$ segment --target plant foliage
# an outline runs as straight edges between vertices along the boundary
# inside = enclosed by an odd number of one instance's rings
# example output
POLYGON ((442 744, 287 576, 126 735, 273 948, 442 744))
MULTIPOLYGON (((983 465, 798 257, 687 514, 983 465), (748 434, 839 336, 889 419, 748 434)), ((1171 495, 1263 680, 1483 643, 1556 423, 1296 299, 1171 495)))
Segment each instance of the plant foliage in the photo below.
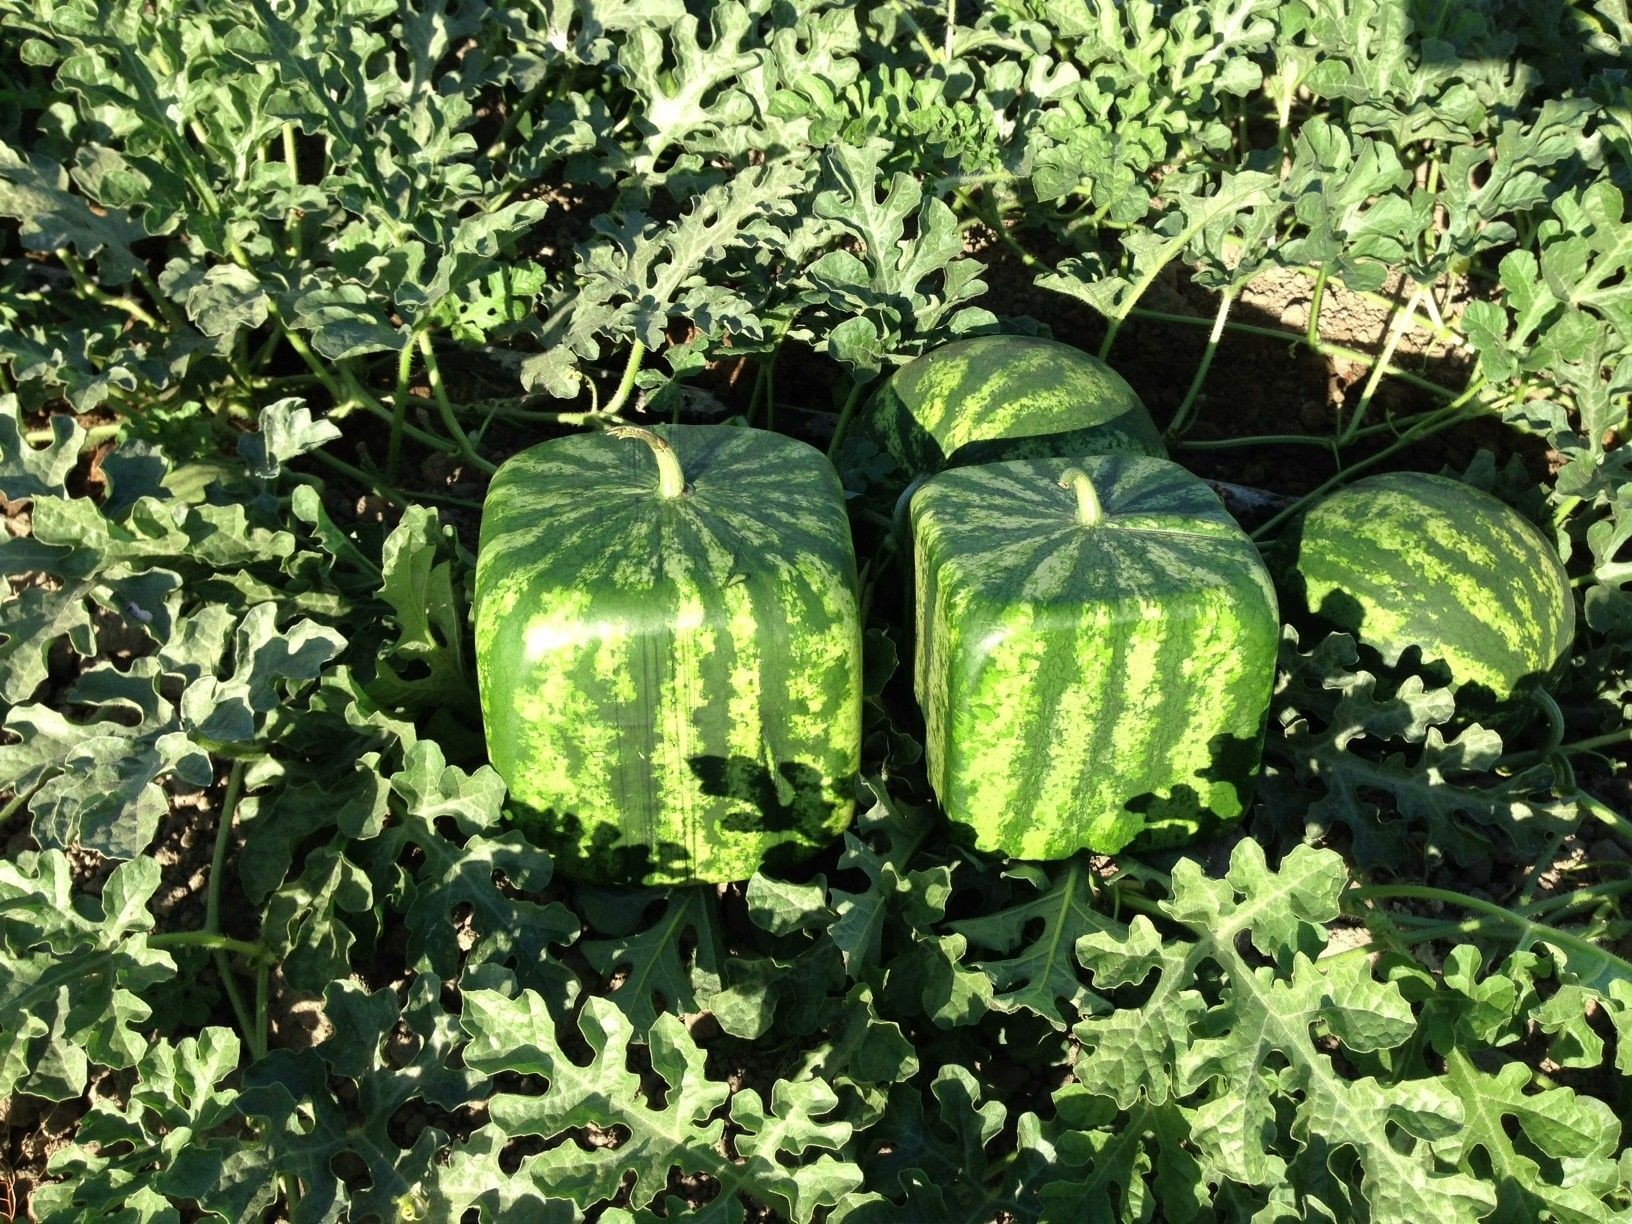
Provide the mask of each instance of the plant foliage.
MULTIPOLYGON (((1625 6, 1608 0, 994 0, 990 3, 704 0, 303 2, 0 0, 0 976, 0 1186, 43 1219, 1016 1220, 1632 1219, 1632 1015, 1625 772, 1632 685, 1631 168, 1625 6), (1313 317, 1284 341, 1370 371, 1314 453, 1338 456, 1337 479, 1382 461, 1441 467, 1447 439, 1491 438, 1532 465, 1449 451, 1454 469, 1543 524, 1568 562, 1581 613, 1569 672, 1530 724, 1486 728, 1411 668, 1382 670, 1346 636, 1287 628, 1260 794, 1240 836, 1142 860, 1001 863, 956 845, 928 802, 881 525, 857 516, 869 566, 868 704, 862 814, 838 845, 797 872, 663 894, 576 887, 506 821, 504 785, 484 761, 467 630, 475 499, 492 462, 549 432, 645 417, 727 419, 824 438, 880 375, 954 335, 1045 330, 1111 357, 1141 328, 1212 335, 1169 433, 1174 449, 1220 442, 1201 388, 1212 358, 1252 335, 1230 309, 1257 276, 1305 278, 1313 317), (1321 332, 1322 293, 1390 297, 1379 341, 1358 355, 1321 332), (45 1109, 71 1120, 47 1158, 7 1175, 23 1134, 45 1109), (1406 334, 1430 336, 1445 360, 1404 370, 1406 334), (1177 285, 1214 302, 1214 319, 1174 306, 1177 285)), ((877 476, 878 455, 835 445, 852 493, 877 476)))

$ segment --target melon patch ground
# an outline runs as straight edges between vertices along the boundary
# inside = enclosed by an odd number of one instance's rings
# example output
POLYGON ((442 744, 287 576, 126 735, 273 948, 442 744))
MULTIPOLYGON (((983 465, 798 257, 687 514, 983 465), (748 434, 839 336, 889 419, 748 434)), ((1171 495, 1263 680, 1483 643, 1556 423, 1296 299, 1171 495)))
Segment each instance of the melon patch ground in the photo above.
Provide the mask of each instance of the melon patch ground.
MULTIPOLYGON (((1632 1209, 1632 990, 1628 413, 1626 15, 1608 0, 1230 4, 745 0, 553 6, 185 4, 5 2, 0 16, 0 1074, 0 1219, 728 1218, 815 1224, 898 1220, 1197 1219, 1615 1219, 1632 1209), (1575 608, 1558 662, 1517 719, 1496 721, 1407 652, 1395 664, 1283 600, 1261 761, 1246 811, 1186 842, 1037 861, 972 847, 935 802, 930 730, 914 691, 913 545, 863 409, 894 374, 944 347, 1042 337, 1113 369, 1143 404, 1154 443, 1222 497, 1274 574, 1304 510, 1376 473, 1444 474, 1509 506, 1561 560, 1575 608), (697 666, 658 695, 659 718, 711 710, 719 742, 593 784, 687 786, 736 796, 723 837, 746 843, 802 818, 801 793, 855 808, 810 857, 718 884, 625 888, 578 881, 527 820, 488 755, 473 620, 476 572, 579 551, 579 585, 524 615, 536 650, 574 654, 569 682, 526 695, 566 728, 532 774, 541 789, 584 784, 582 761, 654 727, 605 712, 641 664, 616 633, 578 640, 629 542, 592 497, 516 502, 518 550, 482 550, 478 526, 496 468, 538 443, 671 424, 795 438, 826 453, 854 543, 858 679, 814 647, 771 676, 763 591, 712 579, 672 611, 697 666), (750 705, 844 687, 860 768, 764 761, 742 731, 750 705)), ((979 769, 981 820, 1038 833, 1097 746, 1076 731, 1086 691, 1065 667, 984 693, 980 733, 1051 715, 1049 746, 1068 767, 1028 800, 979 769)), ((1207 634, 1175 661, 1122 651, 1129 709, 1220 683, 1207 634)), ((732 540, 790 587, 809 548, 777 547, 776 529, 732 540)), ((741 489, 760 523, 796 518, 789 471, 741 489)), ((835 588, 814 583, 795 608, 830 617, 835 588)), ((1218 755, 1179 731, 1166 756, 1218 755)))

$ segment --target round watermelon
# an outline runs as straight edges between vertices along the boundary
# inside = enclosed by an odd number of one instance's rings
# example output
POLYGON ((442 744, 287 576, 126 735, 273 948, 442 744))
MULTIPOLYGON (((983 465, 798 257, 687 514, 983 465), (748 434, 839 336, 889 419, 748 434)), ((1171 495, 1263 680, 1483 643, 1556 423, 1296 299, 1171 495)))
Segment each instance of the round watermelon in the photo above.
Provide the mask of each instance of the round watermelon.
POLYGON ((1391 666, 1416 647, 1424 664, 1439 669, 1478 706, 1504 705, 1556 674, 1568 654, 1574 627, 1574 604, 1569 580, 1555 549, 1536 526, 1497 498, 1450 478, 1405 471, 1364 478, 1320 501, 1305 515, 1294 536, 1290 584, 1309 612, 1354 636, 1391 666))
POLYGON ((854 431, 896 462, 896 471, 881 483, 881 493, 897 496, 912 480, 944 469, 1001 460, 1126 452, 1165 457, 1161 436, 1133 388, 1102 361, 1071 346, 1048 339, 1022 336, 986 336, 951 342, 917 358, 895 372, 863 407, 854 431))

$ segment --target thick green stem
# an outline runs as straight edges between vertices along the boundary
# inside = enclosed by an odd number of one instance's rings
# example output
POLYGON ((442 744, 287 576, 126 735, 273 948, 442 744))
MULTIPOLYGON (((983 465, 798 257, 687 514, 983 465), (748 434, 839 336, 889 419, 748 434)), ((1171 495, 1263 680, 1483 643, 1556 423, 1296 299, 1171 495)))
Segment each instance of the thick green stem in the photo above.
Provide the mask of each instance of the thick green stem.
POLYGON ((369 473, 330 454, 326 450, 318 449, 309 452, 303 457, 312 459, 333 471, 350 479, 360 486, 373 492, 392 504, 405 509, 410 503, 407 498, 384 486, 369 473))
POLYGON ((502 156, 507 149, 510 137, 514 134, 522 119, 530 112, 533 105, 546 88, 552 84, 553 73, 545 73, 516 103, 487 149, 485 156, 490 159, 496 159, 502 156))
POLYGON ((1378 463, 1424 437, 1455 424, 1463 418, 1465 406, 1485 385, 1482 379, 1470 386, 1456 401, 1428 417, 1402 435, 1393 443, 1372 455, 1360 460, 1288 506, 1252 533, 1252 538, 1258 542, 1267 539, 1283 524, 1326 493, 1353 478, 1357 473, 1378 463))
MULTIPOLYGON (((1326 341, 1310 342, 1306 336, 1280 329, 1231 321, 1226 324, 1225 331, 1284 341, 1306 347, 1322 357, 1337 358, 1368 366, 1376 360, 1373 355, 1326 341)), ((1182 315, 1138 307, 1129 311, 1129 317, 1141 320, 1190 326, 1211 326, 1205 317, 1182 315)), ((1395 379, 1443 399, 1454 399, 1458 393, 1430 380, 1403 370, 1392 369, 1388 372, 1395 379)))
MULTIPOLYGON (((1222 450, 1243 447, 1255 447, 1267 445, 1307 445, 1329 452, 1334 452, 1334 441, 1331 437, 1309 434, 1272 434, 1208 440, 1170 439, 1172 445, 1185 450, 1222 450)), ((1392 430, 1397 431, 1402 421, 1413 424, 1437 413, 1439 408, 1390 421, 1373 424, 1357 431, 1356 440, 1392 430)))
POLYGON ((1614 731, 1558 745, 1556 750, 1568 755, 1579 755, 1595 752, 1603 748, 1616 747, 1632 742, 1632 725, 1614 731))
POLYGON ((406 344, 399 355, 393 398, 391 428, 388 442, 386 476, 388 482, 394 483, 397 477, 400 460, 402 434, 406 423, 406 405, 408 385, 411 375, 414 345, 406 344))
POLYGON ((311 386, 318 382, 315 375, 309 373, 255 378, 253 385, 256 390, 280 390, 289 391, 311 386))
POLYGON ((686 490, 685 476, 677 456, 668 442, 651 430, 638 426, 620 426, 606 431, 610 436, 637 440, 645 443, 651 450, 656 461, 659 475, 659 496, 665 499, 679 498, 686 490))
POLYGON ((1340 446, 1350 442, 1364 418, 1383 376, 1390 370, 1393 354, 1408 329, 1425 289, 1418 285, 1391 327, 1380 355, 1373 365, 1354 412, 1340 435, 1340 446))
POLYGON ((775 429, 775 368, 786 335, 794 320, 790 316, 777 326, 774 333, 774 343, 768 355, 759 366, 747 416, 748 425, 754 425, 758 419, 758 409, 762 399, 766 405, 765 418, 765 429, 775 429))
POLYGON ((298 183, 299 179, 298 160, 295 129, 292 122, 283 122, 281 130, 282 151, 286 165, 290 172, 292 181, 298 183))
POLYGON ((241 393, 236 403, 224 397, 217 404, 217 412, 224 417, 234 415, 234 409, 238 410, 237 415, 252 415, 255 392, 254 380, 249 364, 247 332, 240 332, 231 345, 230 369, 241 393))
POLYGON ((1377 885, 1352 888, 1345 895, 1345 901, 1369 901, 1403 899, 1434 901, 1471 911, 1516 933, 1521 948, 1533 941, 1547 942, 1571 955, 1588 959, 1602 958, 1632 979, 1632 964, 1583 938, 1558 928, 1534 921, 1524 915, 1488 901, 1457 892, 1420 885, 1377 885))
MULTIPOLYGON (((303 337, 284 319, 275 299, 268 299, 268 315, 277 327, 278 332, 314 374, 336 402, 331 415, 339 416, 352 407, 359 407, 388 423, 392 422, 394 413, 347 374, 344 382, 337 378, 312 349, 303 337)), ((401 432, 428 448, 446 454, 459 454, 457 443, 405 424, 401 432)), ((240 265, 253 271, 247 254, 235 245, 230 253, 240 265)))
POLYGON ((1325 450, 1332 450, 1332 439, 1328 437, 1316 437, 1312 434, 1253 434, 1253 437, 1212 437, 1203 441, 1192 441, 1186 437, 1171 437, 1169 444, 1181 450, 1233 450, 1237 447, 1248 446, 1310 446, 1325 450))
POLYGON ((1626 848, 1632 849, 1632 821, 1606 804, 1583 791, 1576 789, 1569 797, 1586 809, 1587 813, 1593 816, 1607 827, 1612 836, 1626 848))
POLYGON ((995 199, 989 215, 978 209, 966 191, 955 190, 954 195, 964 206, 982 217, 988 226, 1028 269, 1038 273, 1051 272, 1052 268, 1021 245, 1003 219, 1000 205, 995 199))
POLYGON ((1568 893, 1542 899, 1519 907, 1519 912, 1531 917, 1576 909, 1620 896, 1632 891, 1632 878, 1613 881, 1607 881, 1585 886, 1568 893))
MULTIPOLYGON (((1587 885, 1569 892, 1526 902, 1504 909, 1504 914, 1516 914, 1529 919, 1538 919, 1549 915, 1555 922, 1561 915, 1606 902, 1632 891, 1632 877, 1587 885)), ((1419 932, 1443 928, 1449 933, 1461 932, 1470 925, 1487 923, 1488 919, 1469 919, 1458 923, 1438 922, 1430 917, 1405 914, 1390 914, 1389 919, 1393 922, 1405 922, 1418 926, 1419 932)))
MULTIPOLYGON (((282 151, 292 185, 298 185, 300 181, 295 127, 292 122, 284 122, 281 129, 282 151)), ((290 259, 298 259, 301 253, 300 219, 296 208, 287 209, 284 219, 285 253, 290 259)))
POLYGON ((237 939, 207 930, 190 930, 175 932, 167 932, 149 936, 147 942, 150 947, 161 949, 181 947, 200 947, 244 956, 253 960, 260 960, 269 956, 269 950, 264 944, 237 939))
POLYGON ((163 319, 169 326, 178 331, 186 331, 188 327, 186 319, 177 311, 146 270, 139 262, 133 266, 133 275, 153 302, 163 319))
POLYGON ((1125 320, 1138 309, 1137 303, 1156 280, 1163 268, 1181 255, 1184 249, 1212 218, 1213 214, 1204 208, 1197 216, 1189 220, 1181 231, 1167 240, 1158 252, 1156 258, 1141 269, 1131 282, 1122 302, 1108 319, 1108 332, 1097 353, 1102 361, 1106 358, 1125 320))
POLYGON ((219 818, 206 897, 205 930, 213 934, 220 934, 219 912, 221 887, 236 809, 242 793, 245 762, 239 759, 232 765, 219 818))
POLYGON ((1521 906, 1529 904, 1533 901, 1535 892, 1542 882, 1543 876, 1551 864, 1555 862, 1559 849, 1569 835, 1569 830, 1559 830, 1550 836, 1547 843, 1526 871, 1526 878, 1518 899, 1521 906))
MULTIPOLYGON (((265 368, 278 345, 283 339, 280 329, 274 328, 251 358, 250 364, 252 371, 259 372, 265 368)), ((314 373, 311 377, 316 378, 314 373)))
POLYGON ((1103 508, 1090 477, 1078 467, 1067 468, 1058 481, 1060 487, 1074 490, 1077 511, 1076 520, 1082 527, 1093 527, 1100 523, 1103 517, 1103 508))
MULTIPOLYGON (((441 437, 406 421, 402 428, 403 435, 429 449, 445 455, 461 455, 460 449, 456 441, 441 437)), ((389 424, 393 418, 393 413, 371 396, 360 398, 356 396, 348 396, 338 401, 330 416, 336 418, 342 418, 352 410, 359 408, 389 424)))
POLYGON ((338 404, 348 398, 340 382, 313 351, 302 336, 286 323, 276 303, 268 299, 268 313, 284 339, 308 367, 338 404))
POLYGON ((1560 499, 1554 508, 1552 517, 1555 526, 1562 526, 1573 512, 1582 502, 1582 498, 1578 495, 1568 495, 1560 499))
POLYGON ((263 958, 256 966, 256 981, 255 1026, 251 1042, 257 1058, 265 1057, 269 1047, 269 996, 271 961, 263 958))
POLYGON ((1328 276, 1327 267, 1323 264, 1317 268, 1313 285, 1305 338, 1307 346, 1311 348, 1318 348, 1321 344, 1318 328, 1319 317, 1328 276))
POLYGON ((611 400, 596 410, 603 415, 614 416, 620 413, 633 392, 643 359, 647 351, 644 345, 637 341, 632 345, 621 380, 611 400))
MULTIPOLYGON (((360 487, 369 490, 396 507, 404 509, 419 501, 470 509, 480 510, 484 504, 478 500, 423 490, 416 490, 409 496, 384 483, 377 474, 343 461, 320 449, 308 453, 302 458, 309 458, 352 481, 360 487)), ((297 477, 319 487, 323 483, 316 477, 296 473, 297 477)))
POLYGON ((1237 289, 1232 286, 1222 294, 1214 322, 1203 354, 1186 392, 1166 432, 1170 438, 1180 436, 1189 426, 1194 407, 1216 353, 1237 289))
MULTIPOLYGON (((88 449, 118 435, 124 427, 124 422, 113 422, 92 427, 86 431, 81 442, 81 450, 88 449)), ((40 445, 54 442, 55 436, 51 429, 28 430, 24 435, 29 444, 40 445)))
POLYGON ((479 454, 458 422, 444 385, 429 332, 424 332, 418 336, 418 346, 425 362, 427 378, 442 421, 462 458, 467 462, 490 475, 497 471, 497 467, 479 454))
POLYGON ((1120 909, 1124 906, 1129 909, 1163 921, 1172 922, 1172 917, 1160 902, 1142 893, 1130 888, 1116 886, 1116 880, 1111 880, 1115 909, 1113 916, 1120 920, 1120 909))
POLYGON ((1543 689, 1538 688, 1531 693, 1531 700, 1542 712, 1548 727, 1548 741, 1543 750, 1544 755, 1555 751, 1562 745, 1566 731, 1564 715, 1554 698, 1543 689))
POLYGON ((93 282, 85 271, 82 263, 69 248, 63 247, 55 252, 59 260, 64 264, 80 293, 87 298, 122 311, 138 322, 156 328, 158 324, 154 317, 139 304, 129 297, 109 293, 93 282))
POLYGON ((453 404, 455 411, 468 416, 479 416, 485 421, 492 418, 520 424, 546 423, 578 427, 599 426, 622 423, 624 418, 595 411, 579 411, 563 412, 530 410, 506 405, 524 402, 523 400, 495 400, 453 404))
POLYGON ((758 365, 745 416, 745 421, 751 428, 757 419, 759 406, 763 397, 770 361, 758 365))
MULTIPOLYGON (((1374 360, 1371 355, 1320 339, 1320 306, 1324 301, 1328 275, 1323 267, 1287 263, 1283 270, 1309 277, 1316 282, 1309 301, 1309 320, 1302 336, 1248 323, 1231 323, 1225 330, 1251 335, 1294 341, 1318 352, 1365 364, 1374 360)), ((999 211, 995 209, 989 214, 981 214, 987 225, 1022 264, 1036 273, 1052 273, 1057 270, 1022 246, 1003 222, 999 211)), ((1128 318, 1146 318, 1152 322, 1183 323, 1193 326, 1208 326, 1208 320, 1187 315, 1176 315, 1134 306, 1128 313, 1128 318)), ((1420 319, 1412 322, 1442 343, 1457 348, 1467 349, 1467 339, 1448 325, 1424 326, 1420 319)), ((1368 289, 1348 289, 1348 294, 1387 308, 1398 306, 1394 299, 1368 289)), ((954 190, 955 198, 972 211, 979 211, 966 193, 954 190)), ((1432 388, 1448 398, 1455 393, 1422 380, 1426 388, 1432 388)), ((1240 243, 1225 239, 1224 251, 1240 250, 1240 243)), ((1394 377, 1408 383, 1414 376, 1394 369, 1394 377)), ((1096 214, 1087 224, 1103 225, 1103 218, 1096 214)))
MULTIPOLYGON (((240 760, 233 763, 220 811, 206 895, 204 934, 220 938, 220 899, 236 809, 242 793, 245 762, 240 760)), ((239 989, 224 947, 216 947, 213 955, 218 974, 241 1030, 253 1049, 255 1029, 252 1018, 239 989)), ((265 1051, 255 1051, 257 1057, 265 1051)))
POLYGON ((765 399, 766 409, 765 413, 766 429, 775 430, 776 410, 776 376, 775 372, 776 362, 780 352, 780 339, 778 346, 772 353, 765 367, 766 380, 765 389, 765 399))
POLYGON ((52 769, 44 772, 36 781, 34 786, 26 791, 20 790, 14 793, 0 810, 0 827, 4 826, 24 805, 30 801, 35 793, 60 771, 52 769))
POLYGON ((1632 878, 1586 886, 1566 894, 1545 898, 1515 907, 1514 911, 1503 911, 1503 921, 1499 923, 1487 915, 1453 922, 1446 922, 1404 914, 1391 914, 1386 918, 1390 925, 1404 923, 1416 928, 1408 933, 1394 931, 1388 939, 1374 940, 1319 958, 1323 964, 1352 955, 1368 954, 1396 943, 1411 945, 1456 937, 1465 938, 1484 934, 1492 928, 1510 926, 1506 919, 1510 913, 1516 913, 1528 918, 1538 918, 1544 915, 1560 916, 1564 913, 1607 901, 1632 891, 1632 878))
POLYGON ((905 5, 897 5, 897 15, 912 34, 919 47, 931 60, 939 62, 942 57, 942 50, 928 36, 905 5))
POLYGON ((1097 352, 1098 358, 1102 361, 1107 359, 1127 315, 1109 316, 1108 321, 1107 332, 1097 352))
POLYGON ((862 392, 865 384, 857 382, 852 385, 839 414, 827 451, 829 459, 836 459, 855 413, 860 405, 862 392))

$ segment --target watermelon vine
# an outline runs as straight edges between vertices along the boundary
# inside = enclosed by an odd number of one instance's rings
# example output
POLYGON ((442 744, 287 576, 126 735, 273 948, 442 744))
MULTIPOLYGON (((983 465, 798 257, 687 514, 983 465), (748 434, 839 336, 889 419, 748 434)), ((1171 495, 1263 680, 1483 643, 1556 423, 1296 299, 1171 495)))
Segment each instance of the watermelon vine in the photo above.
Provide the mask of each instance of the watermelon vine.
POLYGON ((795 1221, 1620 1220, 1632 1213, 1632 471, 1632 164, 1625 5, 1606 0, 989 0, 585 0, 572 4, 0 0, 0 1219, 795 1221))

